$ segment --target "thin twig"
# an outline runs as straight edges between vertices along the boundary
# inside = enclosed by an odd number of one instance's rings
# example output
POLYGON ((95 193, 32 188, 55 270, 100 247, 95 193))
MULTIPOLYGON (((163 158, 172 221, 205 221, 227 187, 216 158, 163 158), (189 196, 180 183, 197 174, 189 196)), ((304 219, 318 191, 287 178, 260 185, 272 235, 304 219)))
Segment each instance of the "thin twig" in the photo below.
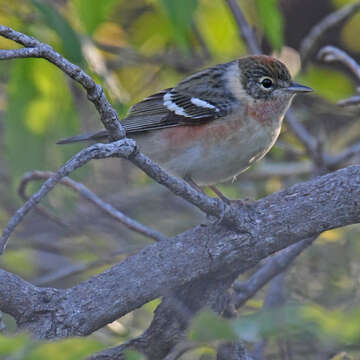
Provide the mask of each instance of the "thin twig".
POLYGON ((317 56, 319 60, 321 60, 325 62, 331 62, 338 61, 345 65, 346 66, 352 71, 359 81, 360 81, 360 65, 349 55, 344 51, 334 46, 325 46, 319 51, 317 56))
POLYGON ((60 180, 78 168, 84 165, 93 158, 103 158, 117 156, 129 157, 137 149, 134 141, 130 139, 123 139, 109 144, 107 143, 105 147, 100 144, 96 144, 82 150, 65 163, 52 177, 45 181, 41 187, 29 200, 25 202, 23 206, 16 211, 4 229, 0 238, 0 254, 2 254, 6 247, 7 241, 9 237, 16 227, 30 210, 34 207, 46 196, 49 191, 53 189, 60 180))
MULTIPOLYGON (((64 177, 58 182, 72 189, 101 209, 105 213, 121 223, 131 230, 158 241, 166 240, 166 237, 158 231, 151 229, 131 218, 127 216, 115 208, 110 204, 101 199, 84 185, 67 177, 64 177)), ((28 183, 35 180, 47 180, 56 174, 54 172, 46 171, 32 171, 25 174, 20 183, 19 192, 24 194, 28 183)))
MULTIPOLYGON (((332 62, 337 61, 343 64, 353 72, 359 82, 360 80, 360 65, 357 61, 344 51, 334 46, 325 46, 319 51, 317 56, 319 60, 326 62, 332 62)), ((336 168, 337 166, 346 161, 355 155, 360 153, 360 143, 357 143, 344 150, 339 154, 335 156, 325 155, 324 157, 327 168, 332 169, 336 168)), ((338 106, 343 106, 360 105, 360 96, 356 95, 347 99, 342 100, 338 102, 338 106)))
POLYGON ((131 139, 126 138, 107 144, 96 144, 82 150, 65 163, 52 177, 45 181, 41 187, 22 207, 18 209, 5 228, 0 239, 0 254, 2 254, 6 246, 7 240, 16 227, 30 210, 40 202, 54 186, 58 183, 65 177, 78 168, 84 165, 92 159, 102 159, 112 157, 117 157, 126 158, 140 168, 149 176, 159 183, 165 186, 176 195, 180 196, 194 205, 206 213, 232 223, 238 223, 237 217, 233 215, 237 212, 231 207, 219 199, 211 198, 195 189, 183 180, 175 177, 168 174, 149 158, 138 151, 135 141, 131 139))
POLYGON ((233 285, 236 292, 232 301, 236 308, 238 308, 245 304, 247 300, 254 296, 257 292, 273 278, 288 268, 300 253, 310 245, 317 237, 313 237, 308 239, 305 239, 283 250, 266 261, 264 265, 257 271, 245 282, 237 282, 233 285))
POLYGON ((335 169, 341 164, 345 162, 355 156, 359 154, 360 154, 360 142, 357 143, 345 149, 340 153, 336 155, 332 156, 327 156, 326 159, 326 164, 329 169, 335 169))
POLYGON ((95 106, 100 115, 102 123, 111 135, 112 140, 117 140, 125 137, 125 130, 119 121, 117 113, 108 101, 101 86, 97 84, 89 75, 76 65, 70 62, 55 51, 47 44, 42 43, 36 39, 16 31, 8 27, 0 25, 0 35, 6 38, 14 41, 26 47, 25 48, 10 50, 0 50, 0 60, 14 59, 19 58, 43 58, 52 63, 82 86, 87 92, 88 98, 95 106))
POLYGON ((244 41, 249 53, 252 54, 257 55, 261 54, 261 49, 256 38, 256 36, 253 30, 250 26, 245 17, 237 1, 235 0, 225 0, 231 12, 238 27, 238 31, 240 36, 244 41))
POLYGON ((346 99, 341 100, 336 104, 341 107, 355 106, 359 106, 360 104, 360 95, 356 95, 346 99))
POLYGON ((124 255, 128 256, 133 254, 141 249, 138 245, 130 250, 132 251, 121 249, 114 251, 107 255, 103 256, 99 259, 90 262, 77 264, 73 264, 66 267, 62 267, 58 269, 53 272, 47 273, 32 282, 38 286, 47 286, 50 284, 78 274, 91 269, 113 263, 118 256, 124 255))
MULTIPOLYGON (((55 223, 71 233, 73 231, 68 224, 67 224, 62 220, 53 214, 52 214, 44 207, 40 205, 36 205, 38 206, 35 206, 35 210, 40 214, 49 220, 55 223)), ((25 201, 29 200, 30 197, 26 195, 25 187, 24 187, 22 182, 21 181, 18 189, 18 193, 22 200, 25 201)), ((26 174, 23 176, 25 177, 28 175, 26 174)))
MULTIPOLYGON (((285 300, 284 288, 285 272, 283 271, 274 277, 271 281, 269 287, 268 292, 265 299, 263 309, 269 311, 284 304, 285 300)), ((260 340, 254 345, 254 349, 252 355, 255 360, 264 360, 264 354, 268 341, 265 337, 260 340)))
POLYGON ((310 31, 308 35, 304 38, 300 46, 300 53, 302 58, 303 66, 307 63, 315 47, 318 43, 323 34, 330 29, 345 21, 354 15, 360 8, 360 2, 355 2, 357 3, 344 7, 343 7, 327 16, 321 21, 314 26, 310 31))
POLYGON ((306 150, 309 156, 313 160, 319 158, 317 141, 297 119, 293 111, 289 109, 286 115, 286 121, 290 129, 296 136, 300 141, 306 150))

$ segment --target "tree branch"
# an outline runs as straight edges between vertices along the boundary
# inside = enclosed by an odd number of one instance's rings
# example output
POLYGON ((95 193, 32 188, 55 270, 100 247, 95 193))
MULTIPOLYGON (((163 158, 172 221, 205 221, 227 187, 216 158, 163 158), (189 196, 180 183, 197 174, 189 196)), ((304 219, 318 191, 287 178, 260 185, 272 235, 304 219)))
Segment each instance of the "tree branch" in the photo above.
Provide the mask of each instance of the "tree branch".
POLYGON ((245 304, 247 300, 251 298, 265 285, 273 278, 286 270, 301 252, 309 246, 316 238, 316 236, 311 238, 303 240, 284 249, 279 253, 268 259, 264 265, 252 275, 249 279, 244 282, 236 282, 233 287, 236 292, 232 301, 236 308, 238 308, 245 304))
POLYGON ((237 1, 235 0, 225 0, 229 8, 238 27, 239 36, 242 38, 250 54, 258 55, 262 53, 254 32, 247 21, 237 1))
POLYGON ((327 230, 360 222, 360 166, 352 166, 292 187, 269 196, 248 207, 240 207, 236 209, 237 216, 242 219, 242 230, 231 228, 218 224, 199 226, 168 241, 162 241, 149 245, 137 254, 130 257, 101 274, 97 275, 82 283, 69 289, 63 290, 36 288, 17 277, 4 271, 0 271, 0 288, 4 289, 0 295, 0 309, 14 316, 21 326, 41 338, 52 338, 76 335, 86 335, 153 299, 179 289, 180 293, 186 294, 186 288, 211 276, 212 281, 220 283, 225 278, 231 279, 268 256, 296 242, 327 230), (46 298, 46 303, 40 299, 46 298))
POLYGON ((338 10, 330 14, 312 28, 307 36, 303 40, 300 46, 300 52, 302 59, 303 64, 306 65, 315 47, 325 32, 343 22, 347 20, 354 15, 360 8, 360 1, 345 7, 342 7, 338 10))
POLYGON ((52 177, 45 181, 39 190, 33 195, 30 198, 22 207, 18 209, 4 229, 0 238, 0 254, 2 254, 6 247, 7 241, 9 237, 16 227, 31 209, 36 206, 47 193, 52 190, 61 179, 85 164, 92 159, 104 158, 108 157, 119 156, 128 157, 136 151, 136 146, 133 140, 124 138, 124 140, 120 140, 116 142, 104 145, 102 144, 96 144, 82 150, 65 163, 52 177))
MULTIPOLYGON (((325 62, 334 62, 336 61, 340 62, 350 69, 356 77, 359 82, 360 80, 360 65, 349 55, 344 51, 334 46, 325 46, 319 51, 317 56, 319 60, 321 60, 325 62)), ((358 3, 360 9, 360 2, 359 4, 358 3)))
POLYGON ((220 345, 218 349, 217 354, 216 360, 252 360, 252 359, 248 354, 246 350, 243 345, 239 342, 233 343, 235 342, 227 342, 225 343, 220 345))
MULTIPOLYGON (((74 190, 87 200, 95 205, 108 215, 121 223, 131 230, 132 230, 157 241, 166 240, 166 237, 158 231, 151 229, 131 218, 127 216, 115 208, 110 204, 101 199, 84 185, 67 177, 64 177, 58 182, 74 190)), ((26 187, 29 182, 36 180, 47 180, 56 174, 49 171, 30 171, 22 179, 19 186, 19 193, 25 195, 26 191, 26 187)))
POLYGON ((45 181, 39 190, 19 209, 18 209, 5 228, 0 239, 0 254, 4 251, 9 237, 16 227, 31 209, 37 205, 56 185, 63 178, 92 159, 102 159, 112 157, 121 157, 129 160, 142 170, 149 176, 159 183, 165 186, 176 195, 180 196, 194 205, 206 213, 217 217, 233 225, 241 226, 241 222, 239 222, 233 208, 219 199, 210 198, 203 193, 196 190, 183 180, 168 174, 149 158, 138 151, 135 141, 127 138, 126 138, 107 144, 96 144, 88 147, 82 150, 65 163, 52 177, 45 181))

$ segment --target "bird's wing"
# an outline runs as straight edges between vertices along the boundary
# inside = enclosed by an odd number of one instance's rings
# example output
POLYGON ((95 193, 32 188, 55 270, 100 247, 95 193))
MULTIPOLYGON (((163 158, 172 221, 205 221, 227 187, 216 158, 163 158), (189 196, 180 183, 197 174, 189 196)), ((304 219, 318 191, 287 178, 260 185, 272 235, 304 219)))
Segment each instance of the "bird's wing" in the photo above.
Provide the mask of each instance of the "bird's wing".
POLYGON ((225 115, 230 111, 231 105, 231 98, 224 93, 224 86, 219 86, 220 78, 214 79, 214 67, 195 74, 185 79, 175 87, 164 90, 149 97, 136 104, 131 108, 127 117, 122 122, 128 134, 132 133, 183 125, 194 125, 199 124, 216 119, 225 115))

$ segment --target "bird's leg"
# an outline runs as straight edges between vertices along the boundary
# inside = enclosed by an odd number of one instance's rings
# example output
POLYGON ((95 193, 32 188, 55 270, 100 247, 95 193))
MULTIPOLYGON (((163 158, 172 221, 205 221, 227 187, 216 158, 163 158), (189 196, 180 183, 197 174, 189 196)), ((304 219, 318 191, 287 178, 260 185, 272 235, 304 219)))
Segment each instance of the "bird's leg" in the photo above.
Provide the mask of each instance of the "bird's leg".
POLYGON ((217 187, 213 185, 209 185, 209 188, 222 200, 226 203, 230 205, 235 203, 239 204, 243 206, 248 206, 254 204, 255 201, 247 198, 243 199, 230 199, 223 194, 217 187))
MULTIPOLYGON (((213 224, 222 222, 224 216, 224 212, 217 218, 211 215, 207 214, 206 217, 209 222, 213 224)), ((192 187, 202 193, 205 193, 203 189, 190 177, 187 177, 183 179, 190 184, 192 187)), ((220 195, 219 198, 221 199, 220 195)), ((216 193, 215 193, 216 195, 218 194, 216 193)), ((221 192, 220 193, 221 195, 221 192)))
POLYGON ((190 184, 193 188, 202 193, 204 193, 204 190, 198 185, 197 184, 191 177, 187 177, 183 179, 190 184))
POLYGON ((209 185, 209 188, 222 200, 226 203, 228 204, 232 204, 230 203, 234 200, 232 200, 227 197, 214 185, 209 185))
MULTIPOLYGON (((209 188, 214 192, 217 197, 223 201, 228 204, 231 204, 232 200, 227 197, 214 185, 208 185, 209 188)), ((194 188, 199 191, 203 193, 204 193, 204 191, 192 178, 188 177, 185 180, 194 188)))

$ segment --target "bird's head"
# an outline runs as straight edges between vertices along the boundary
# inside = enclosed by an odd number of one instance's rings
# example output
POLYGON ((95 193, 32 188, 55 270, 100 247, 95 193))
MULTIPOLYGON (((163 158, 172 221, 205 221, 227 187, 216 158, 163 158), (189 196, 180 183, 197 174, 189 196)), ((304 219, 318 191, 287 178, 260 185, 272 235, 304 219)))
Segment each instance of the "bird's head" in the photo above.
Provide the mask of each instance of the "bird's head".
POLYGON ((240 72, 240 80, 243 87, 247 94, 256 100, 269 100, 283 98, 284 101, 290 101, 296 93, 310 92, 312 89, 308 87, 292 81, 291 76, 286 66, 278 60, 269 56, 262 55, 258 56, 247 56, 238 60, 238 64, 240 72))

